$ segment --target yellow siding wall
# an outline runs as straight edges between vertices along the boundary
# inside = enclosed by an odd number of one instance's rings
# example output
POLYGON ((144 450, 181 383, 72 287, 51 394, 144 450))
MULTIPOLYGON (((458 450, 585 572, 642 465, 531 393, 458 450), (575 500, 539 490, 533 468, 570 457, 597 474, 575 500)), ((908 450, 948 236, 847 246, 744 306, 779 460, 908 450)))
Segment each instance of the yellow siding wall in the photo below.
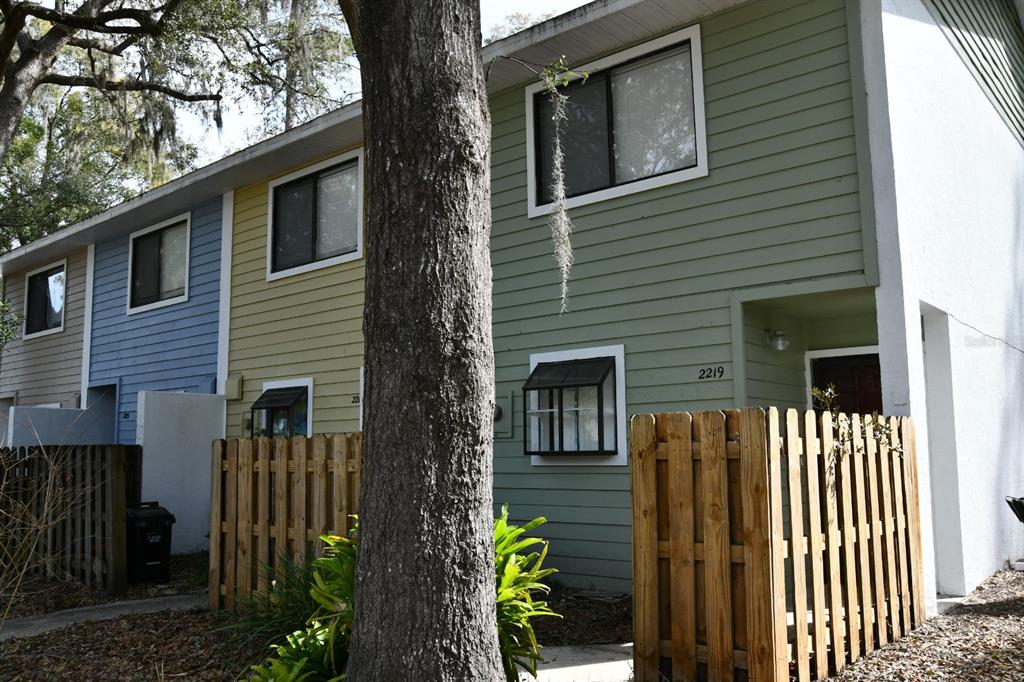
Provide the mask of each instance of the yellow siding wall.
MULTIPOLYGON (((0 395, 6 398, 16 398, 16 404, 29 405, 58 403, 65 408, 77 407, 80 392, 86 288, 87 249, 67 254, 64 327, 62 332, 23 340, 21 334, 4 349, 2 358, 3 372, 0 381, 0 395)), ((24 314, 25 272, 17 272, 8 276, 5 283, 5 296, 16 311, 24 314)))
POLYGON ((276 176, 235 191, 228 361, 228 375, 242 374, 242 400, 228 401, 227 436, 248 435, 249 408, 261 394, 263 381, 313 377, 314 382, 313 429, 316 433, 355 431, 359 426, 360 371, 363 350, 362 321, 364 294, 364 263, 362 259, 268 282, 266 257, 268 218, 268 185, 276 176))

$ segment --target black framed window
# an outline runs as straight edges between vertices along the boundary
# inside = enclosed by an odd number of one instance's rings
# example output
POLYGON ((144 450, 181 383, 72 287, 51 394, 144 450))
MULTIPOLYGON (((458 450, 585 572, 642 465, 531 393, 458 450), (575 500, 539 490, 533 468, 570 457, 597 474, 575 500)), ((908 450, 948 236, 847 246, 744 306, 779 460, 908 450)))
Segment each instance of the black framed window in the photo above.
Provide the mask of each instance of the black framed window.
POLYGON ((274 187, 273 198, 271 272, 279 272, 357 251, 359 234, 359 191, 358 160, 352 160, 274 187))
POLYGON ((617 455, 617 429, 615 367, 614 356, 537 364, 524 385, 525 452, 528 455, 617 455))
POLYGON ((251 437, 268 437, 302 435, 308 435, 308 389, 304 386, 296 386, 270 389, 264 391, 251 407, 251 437))
MULTIPOLYGON (((566 197, 572 197, 694 167, 698 165, 691 49, 691 42, 687 41, 589 75, 560 89, 568 99, 561 139, 563 152, 566 197)), ((545 91, 534 94, 534 110, 537 204, 542 205, 552 202, 550 183, 554 135, 553 104, 545 91)))
POLYGON ((65 265, 61 264, 30 275, 27 279, 25 315, 25 334, 30 335, 61 328, 63 323, 65 300, 65 265))
POLYGON ((182 221, 132 238, 131 245, 131 263, 130 308, 135 308, 185 296, 188 268, 188 221, 182 221))

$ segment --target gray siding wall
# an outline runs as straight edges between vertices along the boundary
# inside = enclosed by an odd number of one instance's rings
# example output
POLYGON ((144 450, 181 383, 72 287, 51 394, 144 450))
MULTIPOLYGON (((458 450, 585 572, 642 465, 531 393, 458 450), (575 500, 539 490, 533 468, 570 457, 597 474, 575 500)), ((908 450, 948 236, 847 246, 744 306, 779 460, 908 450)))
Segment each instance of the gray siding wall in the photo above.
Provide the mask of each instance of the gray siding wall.
MULTIPOLYGON (((17 404, 29 405, 57 403, 66 408, 77 407, 81 384, 81 372, 86 286, 87 250, 83 249, 67 255, 67 271, 64 327, 62 332, 23 340, 20 335, 5 348, 0 361, 0 397, 16 397, 17 404)), ((24 313, 25 272, 18 272, 6 277, 4 283, 4 294, 16 310, 24 313)))
MULTIPOLYGON (((865 267, 858 162, 855 134, 846 10, 842 0, 766 0, 743 5, 702 21, 702 33, 710 176, 571 210, 576 263, 570 286, 570 312, 559 315, 559 282, 546 220, 527 218, 524 94, 520 88, 493 98, 493 208, 494 332, 498 397, 514 394, 513 435, 496 440, 495 503, 508 502, 517 520, 543 515, 550 521, 540 532, 552 539, 551 562, 566 582, 629 590, 631 570, 629 475, 626 467, 534 467, 523 454, 521 387, 528 375, 530 353, 622 343, 625 347, 628 413, 723 408, 734 405, 730 292, 738 289, 848 274, 863 275, 865 267), (721 380, 698 381, 699 369, 720 364, 726 369, 721 380)), ((796 403, 799 387, 787 386, 785 391, 796 403)))

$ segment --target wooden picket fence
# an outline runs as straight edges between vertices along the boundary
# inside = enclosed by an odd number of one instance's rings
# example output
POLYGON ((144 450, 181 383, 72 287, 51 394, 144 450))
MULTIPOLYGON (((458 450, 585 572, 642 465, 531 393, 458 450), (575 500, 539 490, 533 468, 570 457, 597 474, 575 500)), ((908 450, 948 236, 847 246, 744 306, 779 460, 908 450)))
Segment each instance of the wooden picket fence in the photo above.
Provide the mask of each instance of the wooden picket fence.
POLYGON ((878 418, 749 408, 724 412, 680 413, 634 416, 631 422, 634 570, 635 679, 640 682, 661 680, 822 680, 872 650, 908 633, 925 619, 914 429, 909 418, 878 418))
POLYGON ((137 446, 111 445, 90 445, 86 446, 44 446, 0 449, 0 479, 3 483, 4 522, 25 533, 38 534, 33 551, 21 559, 27 562, 30 574, 73 580, 117 594, 124 592, 127 586, 126 507, 139 502, 141 489, 141 448, 137 446))
POLYGON ((319 550, 321 534, 346 534, 352 527, 351 515, 358 511, 361 448, 362 436, 356 433, 285 438, 237 438, 213 441, 212 490, 210 532, 209 604, 211 608, 233 609, 237 600, 257 591, 267 593, 271 577, 284 574, 283 556, 301 566, 319 550))

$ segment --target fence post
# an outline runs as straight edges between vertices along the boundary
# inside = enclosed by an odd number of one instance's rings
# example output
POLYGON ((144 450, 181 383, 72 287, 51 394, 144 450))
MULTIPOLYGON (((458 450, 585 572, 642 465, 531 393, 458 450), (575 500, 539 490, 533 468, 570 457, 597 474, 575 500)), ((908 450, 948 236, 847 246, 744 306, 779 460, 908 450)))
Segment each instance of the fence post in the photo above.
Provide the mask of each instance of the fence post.
POLYGON ((635 415, 630 419, 633 520, 634 624, 635 637, 634 650, 634 682, 658 682, 659 673, 658 570, 656 485, 656 437, 654 415, 635 415))
POLYGON ((108 552, 107 563, 107 590, 114 594, 121 594, 127 589, 126 506, 126 467, 125 447, 120 445, 109 446, 109 477, 107 491, 107 548, 108 552))
POLYGON ((225 449, 225 441, 221 439, 213 440, 212 454, 211 503, 209 538, 208 599, 210 609, 218 609, 220 605, 221 569, 222 556, 221 552, 222 542, 222 516, 223 498, 222 493, 223 461, 225 449))

